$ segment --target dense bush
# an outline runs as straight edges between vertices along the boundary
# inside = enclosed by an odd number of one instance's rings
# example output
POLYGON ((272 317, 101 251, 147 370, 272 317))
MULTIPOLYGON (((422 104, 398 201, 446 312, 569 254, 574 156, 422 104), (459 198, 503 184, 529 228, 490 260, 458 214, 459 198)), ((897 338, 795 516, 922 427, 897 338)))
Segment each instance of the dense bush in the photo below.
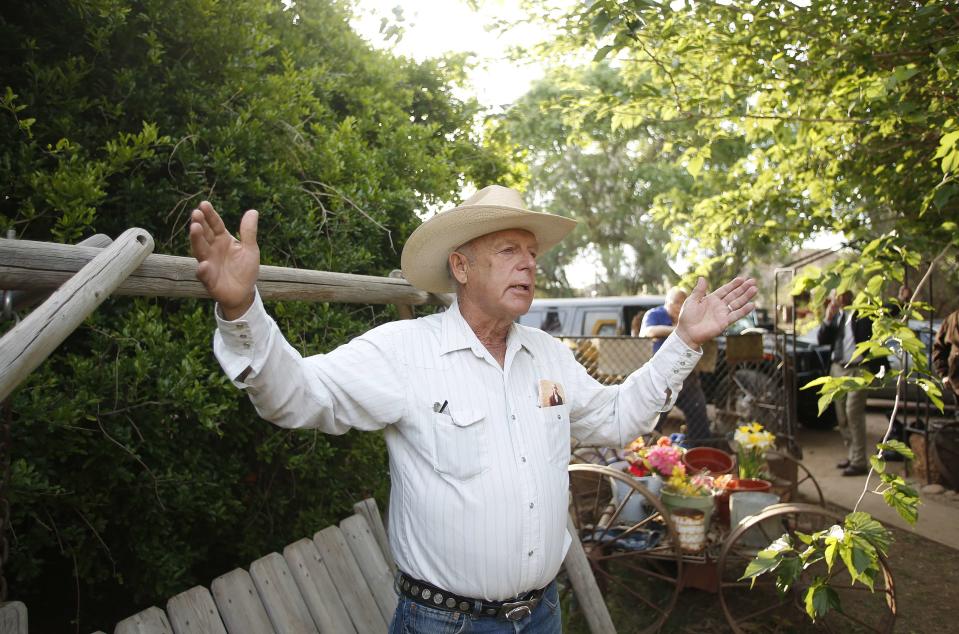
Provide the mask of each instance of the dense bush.
MULTIPOLYGON (((455 198, 463 182, 501 180, 509 166, 470 134, 477 105, 455 99, 450 90, 463 71, 454 60, 418 64, 372 50, 348 28, 348 5, 332 0, 300 0, 290 8, 269 0, 75 0, 5 3, 0 11, 0 183, 0 218, 22 238, 73 242, 96 231, 116 236, 131 225, 151 231, 159 252, 186 255, 188 213, 201 199, 210 198, 234 228, 244 208, 259 208, 262 257, 267 264, 381 275, 397 267, 402 241, 418 222, 413 209, 455 198)), ((64 631, 72 620, 80 630, 111 629, 113 621, 282 546, 343 516, 352 502, 372 493, 384 502, 389 479, 381 436, 354 432, 341 437, 279 430, 262 421, 220 372, 211 352, 211 303, 158 299, 110 299, 13 395, 12 549, 6 570, 12 597, 26 601, 36 631, 64 631)), ((327 350, 391 316, 390 309, 287 302, 269 307, 294 345, 309 353, 327 350)))

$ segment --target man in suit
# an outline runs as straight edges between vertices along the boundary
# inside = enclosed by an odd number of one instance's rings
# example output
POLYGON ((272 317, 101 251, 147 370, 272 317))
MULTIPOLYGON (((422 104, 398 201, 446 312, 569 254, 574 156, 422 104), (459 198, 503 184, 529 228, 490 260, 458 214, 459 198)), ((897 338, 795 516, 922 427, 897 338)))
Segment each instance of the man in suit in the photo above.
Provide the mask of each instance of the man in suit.
MULTIPOLYGON (((883 360, 877 359, 866 361, 855 353, 856 345, 872 338, 872 322, 867 318, 861 318, 848 308, 853 298, 852 292, 848 291, 832 297, 825 311, 825 316, 817 334, 820 345, 828 344, 832 347, 830 375, 834 377, 858 377, 865 369, 876 374, 883 365, 883 360)), ((856 390, 836 399, 835 404, 839 430, 848 449, 847 458, 836 465, 842 470, 842 476, 855 476, 864 475, 868 472, 866 448, 866 430, 865 409, 867 394, 866 390, 856 390)))

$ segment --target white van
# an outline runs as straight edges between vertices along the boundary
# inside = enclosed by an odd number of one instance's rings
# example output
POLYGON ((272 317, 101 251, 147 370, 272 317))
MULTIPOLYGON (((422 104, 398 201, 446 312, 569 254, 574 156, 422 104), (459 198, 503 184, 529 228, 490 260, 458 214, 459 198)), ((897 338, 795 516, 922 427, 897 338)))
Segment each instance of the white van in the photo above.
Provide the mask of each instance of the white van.
POLYGON ((535 298, 528 313, 519 318, 519 323, 541 329, 556 336, 600 336, 631 335, 630 326, 636 314, 640 317, 650 309, 665 304, 665 295, 638 295, 634 296, 579 298, 535 298))

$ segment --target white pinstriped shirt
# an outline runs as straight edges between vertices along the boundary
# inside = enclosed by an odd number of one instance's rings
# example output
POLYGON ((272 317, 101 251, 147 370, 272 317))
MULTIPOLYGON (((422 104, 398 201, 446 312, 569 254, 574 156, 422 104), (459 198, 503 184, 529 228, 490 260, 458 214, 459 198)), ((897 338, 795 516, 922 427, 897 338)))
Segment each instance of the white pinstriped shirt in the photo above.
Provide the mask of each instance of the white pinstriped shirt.
POLYGON ((620 447, 653 428, 660 412, 668 410, 700 355, 672 334, 652 360, 617 386, 603 386, 589 376, 565 345, 542 331, 514 324, 509 335, 504 367, 499 366, 462 317, 455 302, 445 313, 382 325, 327 354, 304 358, 287 342, 257 296, 249 312, 232 322, 218 318, 213 350, 226 373, 247 392, 260 416, 284 428, 315 428, 337 435, 352 429, 385 431, 392 483, 389 512, 389 541, 399 569, 458 595, 499 601, 548 584, 558 572, 570 541, 566 528, 570 435, 593 445, 620 447), (539 380, 559 382, 566 397, 563 405, 539 407, 539 380), (447 402, 446 411, 436 414, 434 404, 447 402))

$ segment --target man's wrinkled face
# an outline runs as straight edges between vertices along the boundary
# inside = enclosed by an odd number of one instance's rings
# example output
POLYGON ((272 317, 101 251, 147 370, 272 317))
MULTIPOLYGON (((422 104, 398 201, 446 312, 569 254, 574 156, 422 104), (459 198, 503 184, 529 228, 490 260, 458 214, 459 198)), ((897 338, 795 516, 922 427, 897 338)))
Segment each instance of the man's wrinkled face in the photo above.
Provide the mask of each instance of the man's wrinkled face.
POLYGON ((460 292, 489 317, 495 319, 507 319, 511 321, 528 312, 534 295, 538 243, 534 235, 526 230, 512 229, 488 234, 475 239, 456 251, 466 257, 460 270, 453 270, 460 284, 460 292))

